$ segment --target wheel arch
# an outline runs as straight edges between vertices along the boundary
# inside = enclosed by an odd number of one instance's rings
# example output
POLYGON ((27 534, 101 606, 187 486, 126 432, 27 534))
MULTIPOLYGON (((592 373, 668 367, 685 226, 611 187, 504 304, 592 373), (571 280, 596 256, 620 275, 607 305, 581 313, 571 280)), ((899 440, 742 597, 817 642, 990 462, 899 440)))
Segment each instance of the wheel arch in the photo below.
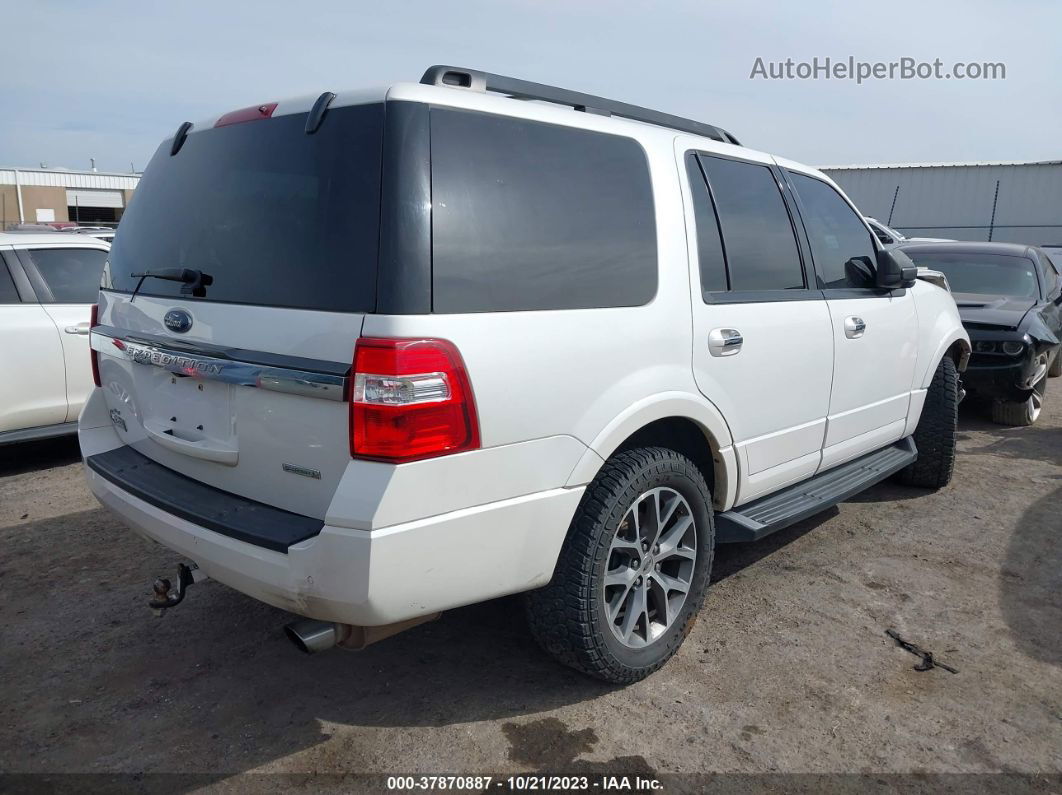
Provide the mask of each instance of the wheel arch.
POLYGON ((737 475, 737 462, 728 425, 716 407, 705 399, 683 393, 669 393, 640 401, 607 425, 591 443, 569 477, 568 486, 584 485, 592 480, 608 458, 623 450, 646 446, 662 446, 673 449, 691 459, 701 471, 711 491, 715 508, 722 511, 732 505, 736 495, 737 475))
POLYGON ((951 331, 945 338, 940 341, 929 360, 927 369, 921 376, 918 388, 927 389, 932 381, 935 372, 939 363, 945 356, 949 356, 955 362, 957 370, 961 373, 965 370, 972 350, 968 336, 962 327, 951 331))

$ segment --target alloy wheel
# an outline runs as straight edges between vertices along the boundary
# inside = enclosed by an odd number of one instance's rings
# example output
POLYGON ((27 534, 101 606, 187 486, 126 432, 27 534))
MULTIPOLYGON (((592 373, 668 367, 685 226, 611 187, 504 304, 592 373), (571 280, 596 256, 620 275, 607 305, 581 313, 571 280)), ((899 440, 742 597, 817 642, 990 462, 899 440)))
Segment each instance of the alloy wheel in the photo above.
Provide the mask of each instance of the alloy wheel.
POLYGON ((678 491, 667 487, 658 487, 645 492, 635 500, 619 524, 610 546, 603 587, 605 614, 611 630, 620 643, 630 648, 644 648, 660 638, 672 625, 680 614, 692 584, 697 554, 697 528, 689 503, 678 491))

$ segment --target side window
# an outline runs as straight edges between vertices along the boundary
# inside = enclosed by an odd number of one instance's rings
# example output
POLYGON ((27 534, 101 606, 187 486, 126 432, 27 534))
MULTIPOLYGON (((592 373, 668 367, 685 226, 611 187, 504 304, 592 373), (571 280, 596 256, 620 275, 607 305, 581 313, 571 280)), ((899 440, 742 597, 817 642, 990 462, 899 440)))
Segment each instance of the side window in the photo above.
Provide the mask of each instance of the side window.
POLYGON ((876 250, 863 222, 834 188, 822 181, 805 175, 789 172, 789 176, 801 203, 801 211, 817 270, 824 283, 824 288, 872 288, 876 256, 876 250), (861 264, 849 263, 853 259, 860 260, 861 264))
POLYGON ((41 302, 65 304, 90 304, 96 302, 107 251, 85 248, 57 248, 53 249, 32 249, 24 251, 51 293, 53 299, 49 302, 43 296, 41 302))
POLYGON ((0 258, 0 305, 9 304, 20 304, 20 297, 16 289, 12 278, 9 271, 2 258, 0 258))
POLYGON ((657 248, 653 197, 647 159, 640 145, 634 139, 501 116, 436 108, 431 111, 432 227, 433 260, 433 311, 447 313, 636 306, 650 302, 657 290, 657 248))
POLYGON ((722 232, 731 290, 744 291, 803 289, 805 285, 797 243, 791 221, 773 172, 767 166, 702 155, 699 158, 707 176, 722 232))
POLYGON ((713 292, 725 292, 728 288, 728 282, 720 232, 714 206, 706 184, 704 176, 695 154, 691 153, 687 157, 687 171, 692 197, 695 219, 701 290, 703 296, 713 292))

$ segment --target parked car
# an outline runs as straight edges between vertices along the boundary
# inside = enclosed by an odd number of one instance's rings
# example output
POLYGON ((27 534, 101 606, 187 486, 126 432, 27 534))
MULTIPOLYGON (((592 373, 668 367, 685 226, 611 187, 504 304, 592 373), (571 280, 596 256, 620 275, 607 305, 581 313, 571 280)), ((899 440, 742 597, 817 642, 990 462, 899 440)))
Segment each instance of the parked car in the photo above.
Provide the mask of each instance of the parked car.
POLYGON ((746 148, 718 127, 595 97, 472 70, 433 66, 419 84, 262 104, 181 128, 157 150, 122 221, 105 275, 91 339, 99 380, 81 419, 80 438, 92 492, 136 529, 190 559, 173 591, 163 582, 152 604, 166 610, 202 574, 309 619, 287 627, 299 648, 356 647, 462 605, 523 591, 531 632, 556 659, 608 682, 632 682, 659 668, 680 646, 706 595, 715 543, 756 540, 897 473, 911 485, 940 488, 952 477, 958 380, 970 347, 950 293, 919 279, 908 257, 880 250, 856 209, 830 179, 814 169, 746 148))
POLYGON ((93 385, 89 359, 88 335, 91 305, 96 302, 108 244, 90 237, 82 238, 59 233, 26 232, 0 233, 0 444, 77 432, 76 419, 93 385))
POLYGON ((1062 355, 1059 344, 1062 339, 1062 280, 1059 269, 1042 249, 1020 243, 961 243, 903 246, 901 250, 920 266, 943 272, 947 276, 964 324, 972 340, 973 354, 962 382, 972 393, 991 400, 993 421, 1006 425, 1025 426, 1035 423, 1044 403, 1048 376, 1062 375, 1062 355))
POLYGON ((878 240, 885 246, 895 245, 907 242, 951 242, 950 239, 927 237, 918 237, 908 238, 901 233, 885 224, 872 217, 865 216, 865 220, 878 240))
POLYGON ((111 227, 85 226, 78 226, 65 229, 63 231, 68 233, 88 235, 110 243, 114 237, 116 229, 111 227))
POLYGON ((1057 244, 1042 244, 1040 247, 1048 256, 1054 266, 1056 271, 1062 272, 1062 243, 1057 244))

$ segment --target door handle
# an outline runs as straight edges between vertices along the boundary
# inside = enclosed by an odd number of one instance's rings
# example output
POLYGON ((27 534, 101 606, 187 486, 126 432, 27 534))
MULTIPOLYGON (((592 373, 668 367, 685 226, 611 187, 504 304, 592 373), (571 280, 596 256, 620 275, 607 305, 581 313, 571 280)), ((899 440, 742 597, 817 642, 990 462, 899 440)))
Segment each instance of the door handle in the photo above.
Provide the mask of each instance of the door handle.
POLYGON ((89 323, 85 322, 77 325, 64 327, 64 332, 69 334, 84 335, 89 335, 89 323))
POLYGON ((855 316, 849 316, 844 321, 844 326, 845 336, 850 339, 856 339, 863 336, 866 328, 866 323, 862 318, 855 316))
POLYGON ((738 330, 730 328, 712 329, 709 334, 708 341, 710 354, 717 357, 730 356, 740 352, 743 342, 743 337, 738 330))

